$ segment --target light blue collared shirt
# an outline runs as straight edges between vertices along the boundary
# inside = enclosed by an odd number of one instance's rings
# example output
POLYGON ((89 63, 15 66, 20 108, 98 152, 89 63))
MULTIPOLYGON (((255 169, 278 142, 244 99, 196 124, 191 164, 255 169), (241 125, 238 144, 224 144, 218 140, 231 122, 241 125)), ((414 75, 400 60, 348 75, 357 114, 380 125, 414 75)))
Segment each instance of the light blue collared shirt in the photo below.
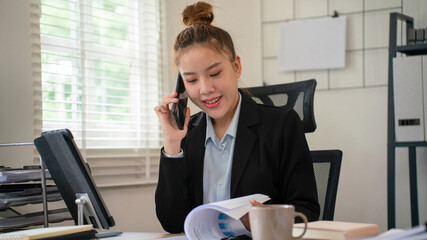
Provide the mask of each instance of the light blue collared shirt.
POLYGON ((203 202, 207 203, 230 199, 231 172, 233 157, 235 141, 241 105, 241 96, 239 92, 239 102, 237 108, 224 136, 220 142, 216 135, 212 123, 211 118, 207 115, 207 122, 205 146, 206 147, 204 159, 203 182, 203 202))

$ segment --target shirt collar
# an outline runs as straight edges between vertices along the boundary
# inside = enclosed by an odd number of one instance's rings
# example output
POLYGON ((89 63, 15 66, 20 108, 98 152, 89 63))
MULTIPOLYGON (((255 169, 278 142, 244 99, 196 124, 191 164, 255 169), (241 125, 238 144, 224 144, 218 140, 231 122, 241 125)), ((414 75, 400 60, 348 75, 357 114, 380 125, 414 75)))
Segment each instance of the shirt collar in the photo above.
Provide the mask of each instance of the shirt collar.
MULTIPOLYGON (((242 97, 239 91, 239 102, 237 108, 224 136, 221 142, 222 142, 226 139, 227 135, 233 138, 237 137, 236 136, 237 129, 241 106, 242 97)), ((214 142, 214 143, 218 141, 218 139, 215 133, 212 122, 211 118, 208 114, 206 118, 207 122, 205 145, 206 146, 209 140, 209 139, 214 142)))

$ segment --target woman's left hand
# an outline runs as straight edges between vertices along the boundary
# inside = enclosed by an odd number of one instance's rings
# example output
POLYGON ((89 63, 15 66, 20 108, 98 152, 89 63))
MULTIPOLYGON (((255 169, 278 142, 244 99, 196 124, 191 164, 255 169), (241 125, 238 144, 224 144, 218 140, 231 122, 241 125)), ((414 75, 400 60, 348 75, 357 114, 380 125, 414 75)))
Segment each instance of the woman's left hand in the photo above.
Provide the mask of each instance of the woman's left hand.
MULTIPOLYGON (((245 215, 240 218, 240 220, 248 231, 251 231, 250 228, 249 213, 246 213, 245 215)), ((258 202, 255 200, 251 200, 252 207, 253 206, 262 206, 263 204, 258 202)))

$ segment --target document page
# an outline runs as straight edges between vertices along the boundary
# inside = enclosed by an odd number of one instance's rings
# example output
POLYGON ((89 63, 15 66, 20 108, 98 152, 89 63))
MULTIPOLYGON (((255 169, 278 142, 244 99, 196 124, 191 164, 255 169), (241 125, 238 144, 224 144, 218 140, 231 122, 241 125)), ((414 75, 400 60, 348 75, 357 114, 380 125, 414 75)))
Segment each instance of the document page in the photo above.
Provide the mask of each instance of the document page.
POLYGON ((258 202, 263 203, 270 199, 268 196, 260 194, 255 194, 247 196, 209 204, 202 205, 192 210, 186 218, 184 226, 185 233, 190 240, 201 240, 220 239, 226 237, 233 236, 246 235, 251 236, 250 232, 246 229, 240 220, 240 218, 248 212, 251 205, 250 201, 254 199, 258 202))

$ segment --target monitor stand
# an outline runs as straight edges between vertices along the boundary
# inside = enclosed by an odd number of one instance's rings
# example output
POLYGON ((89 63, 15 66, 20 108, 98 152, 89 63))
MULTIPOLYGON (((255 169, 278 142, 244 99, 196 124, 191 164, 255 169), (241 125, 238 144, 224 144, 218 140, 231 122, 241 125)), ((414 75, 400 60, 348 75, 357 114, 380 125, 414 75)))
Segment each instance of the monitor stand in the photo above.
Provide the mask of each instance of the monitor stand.
POLYGON ((87 193, 78 193, 77 195, 76 193, 76 198, 75 203, 77 204, 78 208, 78 225, 82 225, 84 224, 83 217, 85 217, 87 222, 90 224, 94 224, 92 220, 95 220, 97 227, 104 230, 96 213, 89 197, 87 193))
MULTIPOLYGON (((76 194, 76 198, 75 203, 77 204, 78 208, 78 225, 82 225, 84 224, 83 219, 83 217, 85 217, 87 222, 90 224, 94 222, 90 219, 94 219, 98 228, 102 229, 102 230, 106 230, 107 229, 103 229, 101 224, 99 219, 94 209, 90 199, 87 193, 78 193, 80 194, 76 194)), ((102 238, 109 237, 118 236, 122 234, 122 232, 101 232, 103 233, 98 233, 96 234, 96 238, 102 238)))

